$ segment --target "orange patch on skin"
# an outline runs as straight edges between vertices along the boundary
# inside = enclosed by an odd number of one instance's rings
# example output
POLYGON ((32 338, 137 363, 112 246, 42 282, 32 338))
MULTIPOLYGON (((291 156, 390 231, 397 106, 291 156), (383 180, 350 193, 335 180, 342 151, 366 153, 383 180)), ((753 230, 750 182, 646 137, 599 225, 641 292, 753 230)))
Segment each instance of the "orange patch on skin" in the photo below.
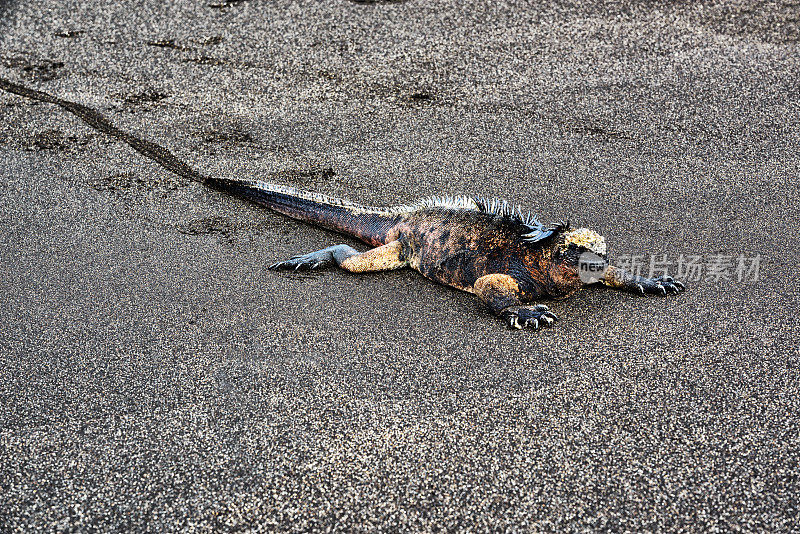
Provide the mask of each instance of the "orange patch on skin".
POLYGON ((352 256, 344 260, 340 265, 345 270, 355 273, 396 269, 404 266, 408 263, 401 258, 402 247, 402 243, 398 240, 357 255, 352 256))
POLYGON ((520 290, 518 282, 509 275, 501 274, 490 274, 480 277, 476 282, 474 288, 474 292, 480 299, 486 303, 495 314, 499 314, 503 310, 512 306, 518 306, 521 304, 520 297, 520 290))
POLYGON ((510 297, 518 295, 520 290, 518 283, 515 279, 508 275, 502 274, 491 274, 480 277, 476 282, 473 290, 478 296, 487 295, 489 292, 506 297, 510 297))

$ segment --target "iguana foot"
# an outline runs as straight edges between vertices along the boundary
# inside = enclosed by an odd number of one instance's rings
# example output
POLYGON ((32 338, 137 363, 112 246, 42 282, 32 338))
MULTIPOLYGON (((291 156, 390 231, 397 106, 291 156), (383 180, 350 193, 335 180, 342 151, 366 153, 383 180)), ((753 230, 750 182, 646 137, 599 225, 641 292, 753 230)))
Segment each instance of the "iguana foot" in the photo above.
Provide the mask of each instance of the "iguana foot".
POLYGON ((305 271, 321 269, 329 267, 335 264, 336 262, 332 253, 329 249, 322 250, 302 255, 295 256, 287 260, 281 261, 269 266, 269 270, 284 270, 305 271))
POLYGON ((665 275, 653 278, 643 278, 636 283, 636 288, 641 295, 650 294, 659 295, 663 296, 669 294, 675 294, 684 290, 685 288, 684 284, 679 281, 675 280, 670 276, 665 275))
POLYGON ((538 305, 534 307, 521 307, 514 310, 507 310, 502 312, 501 316, 510 328, 520 329, 527 327, 537 329, 541 326, 548 326, 558 319, 556 315, 549 311, 547 306, 543 305, 538 305))

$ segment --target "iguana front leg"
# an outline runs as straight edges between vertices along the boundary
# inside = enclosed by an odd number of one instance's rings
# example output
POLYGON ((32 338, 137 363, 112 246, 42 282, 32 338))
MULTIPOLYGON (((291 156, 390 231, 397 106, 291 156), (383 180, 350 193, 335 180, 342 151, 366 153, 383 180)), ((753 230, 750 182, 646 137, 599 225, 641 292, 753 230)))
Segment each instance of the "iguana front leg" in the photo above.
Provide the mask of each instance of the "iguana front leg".
POLYGON ((529 327, 536 329, 541 325, 551 325, 557 318, 545 305, 538 305, 530 307, 521 305, 521 291, 517 280, 506 274, 491 274, 480 277, 474 284, 473 291, 480 299, 486 303, 494 314, 500 316, 510 327, 518 329, 529 327))
POLYGON ((397 269, 405 266, 409 263, 403 256, 403 246, 401 241, 397 240, 361 253, 347 245, 338 245, 303 255, 299 255, 284 261, 278 262, 270 266, 270 270, 314 270, 328 267, 335 264, 348 271, 356 273, 397 269))
POLYGON ((605 285, 614 288, 642 295, 649 294, 661 295, 674 294, 684 290, 685 288, 684 284, 674 279, 670 276, 661 276, 653 278, 647 278, 635 275, 621 268, 613 266, 608 266, 605 270, 600 280, 605 285))

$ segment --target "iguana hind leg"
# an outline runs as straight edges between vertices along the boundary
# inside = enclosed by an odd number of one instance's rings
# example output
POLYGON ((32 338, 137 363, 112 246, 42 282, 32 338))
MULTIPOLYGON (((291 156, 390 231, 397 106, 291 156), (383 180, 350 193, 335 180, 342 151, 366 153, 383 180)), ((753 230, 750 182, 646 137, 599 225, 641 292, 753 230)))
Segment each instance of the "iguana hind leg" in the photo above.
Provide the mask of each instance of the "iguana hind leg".
POLYGON ((401 242, 397 240, 361 253, 347 245, 338 245, 307 254, 298 256, 273 264, 269 268, 273 270, 313 270, 325 268, 335 264, 348 271, 356 273, 397 269, 405 266, 409 263, 403 256, 403 247, 401 242))
POLYGON ((556 315, 549 311, 545 305, 523 306, 520 299, 521 293, 518 282, 513 277, 503 274, 490 274, 480 277, 474 284, 474 293, 487 304, 492 312, 502 318, 509 327, 519 329, 526 327, 537 329, 542 325, 549 326, 557 319, 556 315))

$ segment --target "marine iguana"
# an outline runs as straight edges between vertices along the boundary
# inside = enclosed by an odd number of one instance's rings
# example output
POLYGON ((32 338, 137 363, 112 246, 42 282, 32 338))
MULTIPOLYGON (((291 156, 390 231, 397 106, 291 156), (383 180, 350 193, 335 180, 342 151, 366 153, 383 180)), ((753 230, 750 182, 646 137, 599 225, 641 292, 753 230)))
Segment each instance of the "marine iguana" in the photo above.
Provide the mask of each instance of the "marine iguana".
POLYGON ((337 198, 258 180, 239 180, 209 177, 200 173, 162 147, 120 130, 96 110, 0 79, 0 88, 30 98, 59 105, 82 119, 91 126, 123 141, 142 154, 177 174, 265 206, 284 215, 355 237, 375 248, 361 253, 348 245, 340 244, 278 262, 268 268, 276 270, 316 270, 336 265, 353 274, 410 267, 430 279, 474 294, 511 328, 548 326, 557 318, 544 304, 526 305, 545 298, 562 299, 591 283, 601 283, 609 287, 639 294, 667 295, 685 290, 683 284, 669 276, 646 279, 609 264, 605 240, 601 235, 587 228, 573 228, 566 222, 546 227, 534 217, 502 200, 462 196, 425 198, 411 204, 392 207, 368 207, 337 198), (585 266, 594 267, 588 276, 582 271, 585 266))

